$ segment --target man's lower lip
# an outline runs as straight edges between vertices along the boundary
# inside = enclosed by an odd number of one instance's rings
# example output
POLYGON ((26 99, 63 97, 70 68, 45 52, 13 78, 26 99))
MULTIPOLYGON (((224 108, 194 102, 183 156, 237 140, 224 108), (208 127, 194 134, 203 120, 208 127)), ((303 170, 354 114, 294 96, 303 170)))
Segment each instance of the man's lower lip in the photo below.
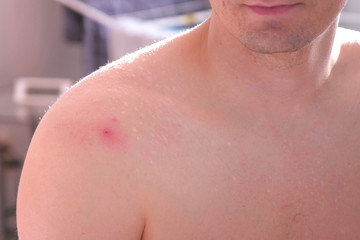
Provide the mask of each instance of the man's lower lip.
POLYGON ((294 5, 282 5, 270 7, 256 6, 249 6, 250 9, 257 14, 262 15, 281 15, 286 13, 293 9, 297 4, 292 4, 294 5))

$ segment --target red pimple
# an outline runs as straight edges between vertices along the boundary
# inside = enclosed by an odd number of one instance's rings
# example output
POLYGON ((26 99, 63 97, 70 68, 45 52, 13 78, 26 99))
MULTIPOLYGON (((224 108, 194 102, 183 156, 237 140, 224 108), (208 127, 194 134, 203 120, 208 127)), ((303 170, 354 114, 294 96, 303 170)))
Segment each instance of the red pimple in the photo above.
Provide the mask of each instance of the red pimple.
POLYGON ((112 131, 110 129, 106 128, 105 127, 102 131, 104 137, 110 138, 112 134, 112 131))
POLYGON ((115 125, 114 123, 119 121, 115 118, 112 118, 111 120, 110 118, 110 122, 100 123, 99 126, 100 139, 103 145, 109 149, 114 150, 126 151, 127 139, 127 135, 120 125, 118 124, 115 125))

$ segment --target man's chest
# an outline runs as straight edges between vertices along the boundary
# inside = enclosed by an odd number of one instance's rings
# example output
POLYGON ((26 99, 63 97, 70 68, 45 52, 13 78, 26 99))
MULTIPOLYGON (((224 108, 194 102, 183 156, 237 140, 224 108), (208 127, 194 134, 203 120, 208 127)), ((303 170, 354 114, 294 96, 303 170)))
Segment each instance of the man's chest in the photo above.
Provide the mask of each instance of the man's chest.
POLYGON ((156 177, 149 181, 150 206, 152 214, 144 239, 306 239, 358 239, 360 234, 360 150, 356 146, 360 145, 355 131, 342 134, 336 131, 327 133, 323 138, 314 139, 319 133, 312 131, 304 132, 296 138, 284 136, 280 131, 258 131, 254 129, 247 129, 225 135, 215 131, 210 134, 201 131, 182 142, 182 147, 174 148, 168 159, 165 154, 153 163, 152 169, 156 171, 156 177), (346 143, 345 138, 352 139, 346 143))

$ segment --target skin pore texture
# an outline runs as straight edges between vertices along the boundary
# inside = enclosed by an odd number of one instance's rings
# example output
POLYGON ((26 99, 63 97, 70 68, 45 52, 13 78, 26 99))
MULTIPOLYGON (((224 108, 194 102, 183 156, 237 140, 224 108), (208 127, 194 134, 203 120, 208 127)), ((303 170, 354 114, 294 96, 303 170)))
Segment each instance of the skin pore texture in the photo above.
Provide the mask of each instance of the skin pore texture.
POLYGON ((360 54, 360 33, 337 27, 340 12, 347 1, 341 0, 210 0, 213 10, 211 17, 195 28, 126 56, 100 69, 76 84, 52 106, 39 124, 28 151, 19 187, 17 220, 20 240, 91 240, 96 239, 151 240, 218 239, 251 240, 339 240, 358 240, 360 235, 360 69, 358 65, 360 54))

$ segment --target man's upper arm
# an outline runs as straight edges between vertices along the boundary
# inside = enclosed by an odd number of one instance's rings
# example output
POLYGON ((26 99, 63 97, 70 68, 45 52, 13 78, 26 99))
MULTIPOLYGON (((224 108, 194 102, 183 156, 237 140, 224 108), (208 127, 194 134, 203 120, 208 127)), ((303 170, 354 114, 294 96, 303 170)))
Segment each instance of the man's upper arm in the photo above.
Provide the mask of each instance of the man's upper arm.
POLYGON ((113 128, 118 120, 105 112, 95 115, 85 109, 89 116, 82 116, 80 112, 82 108, 69 110, 63 103, 65 111, 60 103, 60 107, 54 107, 45 117, 39 127, 32 141, 25 163, 20 184, 18 198, 18 228, 20 240, 54 240, 61 239, 74 240, 111 239, 134 240, 140 239, 144 226, 144 218, 140 200, 140 193, 136 174, 133 174, 136 167, 134 161, 131 161, 131 156, 125 148, 128 147, 125 142, 126 134, 118 132, 125 130, 113 128), (67 117, 70 113, 73 117, 67 117))

